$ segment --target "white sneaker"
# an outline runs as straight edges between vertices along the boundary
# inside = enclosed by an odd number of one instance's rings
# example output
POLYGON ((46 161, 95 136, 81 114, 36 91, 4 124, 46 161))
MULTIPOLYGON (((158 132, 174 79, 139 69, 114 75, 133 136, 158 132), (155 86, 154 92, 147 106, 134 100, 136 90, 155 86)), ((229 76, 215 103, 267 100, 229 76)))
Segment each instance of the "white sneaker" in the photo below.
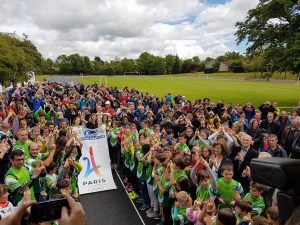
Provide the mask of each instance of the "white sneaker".
POLYGON ((154 212, 154 208, 152 207, 151 207, 146 211, 146 215, 147 214, 154 212))

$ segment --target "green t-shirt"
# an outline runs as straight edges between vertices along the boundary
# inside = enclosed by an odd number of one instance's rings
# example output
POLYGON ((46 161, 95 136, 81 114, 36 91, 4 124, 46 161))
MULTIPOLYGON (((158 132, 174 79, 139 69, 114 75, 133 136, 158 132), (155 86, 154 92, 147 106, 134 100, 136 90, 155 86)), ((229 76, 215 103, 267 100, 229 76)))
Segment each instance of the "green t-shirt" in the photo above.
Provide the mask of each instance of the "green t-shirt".
POLYGON ((242 197, 243 195, 243 189, 241 184, 233 179, 229 182, 228 183, 224 181, 224 177, 217 179, 217 193, 213 194, 218 197, 222 197, 225 203, 226 204, 219 204, 219 208, 225 208, 229 207, 230 209, 230 203, 233 199, 233 196, 234 192, 238 192, 242 197))
POLYGON ((124 162, 124 164, 126 168, 130 168, 131 155, 130 148, 126 148, 128 149, 124 149, 124 151, 122 155, 124 162))
POLYGON ((154 185, 155 182, 153 177, 152 176, 152 172, 153 166, 152 164, 148 164, 147 167, 146 171, 146 175, 147 183, 151 185, 154 185))
POLYGON ((150 128, 146 129, 148 130, 142 129, 139 131, 139 134, 143 134, 147 137, 152 137, 154 135, 154 131, 150 128))
POLYGON ((188 223, 189 222, 186 214, 187 207, 178 207, 180 208, 173 207, 172 210, 172 215, 173 225, 183 225, 188 223))
POLYGON ((46 158, 48 154, 46 153, 40 153, 35 157, 31 157, 33 156, 29 155, 28 158, 26 158, 25 163, 27 165, 30 167, 35 168, 38 162, 39 161, 40 161, 46 158))
MULTIPOLYGON (((5 176, 5 180, 4 182, 7 186, 10 193, 14 193, 15 191, 14 200, 14 204, 15 206, 22 200, 23 196, 23 194, 15 192, 18 188, 23 187, 31 180, 31 178, 29 170, 23 166, 21 168, 17 168, 11 167, 8 171, 5 176)), ((31 194, 31 200, 34 200, 35 198, 33 189, 31 186, 30 190, 31 194)))
POLYGON ((115 147, 117 144, 117 136, 119 133, 120 132, 119 129, 115 128, 114 127, 111 131, 109 141, 110 139, 110 143, 112 147, 115 147))
POLYGON ((177 180, 181 177, 186 177, 184 178, 188 179, 188 177, 185 171, 176 170, 175 168, 174 173, 175 174, 173 174, 175 182, 177 182, 177 180))
POLYGON ((263 197, 261 195, 259 198, 255 199, 253 197, 251 194, 252 193, 247 193, 244 199, 250 201, 252 203, 253 209, 251 212, 251 215, 254 216, 260 215, 264 212, 265 208, 265 205, 263 197))
MULTIPOLYGON (((152 176, 154 179, 154 177, 156 173, 158 176, 162 177, 163 173, 163 169, 164 169, 162 165, 159 165, 156 170, 157 171, 154 171, 155 174, 151 174, 153 175, 152 176)), ((154 185, 153 189, 156 193, 157 194, 158 194, 157 185, 155 180, 153 179, 153 181, 154 181, 154 185)))
POLYGON ((238 214, 237 215, 236 211, 233 212, 235 216, 239 223, 243 222, 244 220, 244 218, 238 214))
POLYGON ((169 190, 171 186, 170 182, 165 180, 165 174, 164 174, 161 176, 160 183, 163 188, 165 192, 163 193, 162 194, 157 186, 157 192, 156 192, 157 194, 159 203, 161 203, 161 205, 165 207, 169 205, 169 190))
POLYGON ((179 148, 181 152, 185 154, 189 151, 189 146, 188 148, 187 144, 180 145, 180 143, 177 143, 176 146, 176 148, 179 148))
POLYGON ((201 202, 204 201, 208 200, 210 197, 209 188, 211 187, 205 188, 201 186, 198 186, 196 190, 196 195, 197 197, 201 202))
POLYGON ((13 151, 17 149, 22 149, 24 152, 25 158, 28 158, 29 156, 29 145, 31 141, 29 140, 27 141, 26 141, 23 143, 19 141, 16 141, 15 145, 13 147, 13 151))
POLYGON ((137 170, 137 177, 142 181, 146 181, 147 179, 147 175, 146 173, 148 164, 144 157, 144 155, 141 150, 142 149, 139 149, 136 154, 139 156, 140 160, 138 161, 137 170))
POLYGON ((59 193, 57 187, 57 183, 58 179, 56 174, 47 174, 44 181, 45 183, 46 189, 47 195, 48 193, 48 198, 51 199, 53 195, 57 194, 59 193))
POLYGON ((201 140, 198 139, 194 141, 193 144, 193 145, 197 145, 202 149, 204 149, 205 145, 201 140))

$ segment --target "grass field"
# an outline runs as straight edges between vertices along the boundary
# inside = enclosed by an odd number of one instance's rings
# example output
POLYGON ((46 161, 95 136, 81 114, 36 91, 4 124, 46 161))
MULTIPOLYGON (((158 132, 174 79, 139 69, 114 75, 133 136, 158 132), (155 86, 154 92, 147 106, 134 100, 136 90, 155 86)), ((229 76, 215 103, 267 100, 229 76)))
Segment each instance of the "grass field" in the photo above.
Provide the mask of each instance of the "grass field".
MULTIPOLYGON (((200 73, 191 73, 181 74, 171 75, 174 76, 185 77, 202 78, 206 78, 206 77, 210 78, 229 79, 249 80, 263 80, 261 77, 260 73, 234 73, 230 72, 220 73, 204 74, 203 72, 198 72, 200 73)), ((286 75, 283 73, 275 72, 270 80, 276 81, 279 80, 292 81, 296 81, 297 79, 298 78, 294 75, 290 73, 287 73, 286 75)))
MULTIPOLYGON (((192 74, 184 75, 180 75, 143 76, 127 76, 129 77, 117 76, 107 77, 108 86, 115 86, 121 89, 126 86, 130 88, 136 88, 141 91, 149 92, 149 94, 161 97, 170 92, 174 96, 178 94, 184 95, 188 99, 202 99, 205 97, 209 97, 212 101, 224 100, 225 102, 245 104, 247 101, 251 101, 256 106, 258 106, 265 101, 277 102, 278 106, 283 107, 292 107, 297 105, 297 103, 300 99, 300 84, 298 87, 295 82, 291 83, 287 82, 278 82, 240 80, 239 75, 233 74, 237 77, 224 77, 224 73, 222 77, 215 77, 211 75, 206 80, 206 75, 200 74, 192 74)), ((81 78, 76 76, 76 80, 86 85, 94 83, 100 83, 100 80, 98 76, 89 76, 81 78)), ((105 79, 102 79, 102 83, 104 83, 105 79)))

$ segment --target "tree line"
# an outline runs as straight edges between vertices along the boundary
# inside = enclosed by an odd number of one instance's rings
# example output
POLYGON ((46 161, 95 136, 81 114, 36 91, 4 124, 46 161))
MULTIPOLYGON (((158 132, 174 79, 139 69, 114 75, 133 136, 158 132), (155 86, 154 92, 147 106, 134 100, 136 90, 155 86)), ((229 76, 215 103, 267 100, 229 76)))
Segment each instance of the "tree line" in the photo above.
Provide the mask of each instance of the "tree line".
POLYGON ((299 76, 300 70, 300 6, 292 1, 275 0, 271 1, 267 0, 261 0, 256 8, 249 10, 245 21, 236 23, 237 30, 235 34, 237 38, 237 43, 247 42, 248 46, 246 54, 242 55, 237 52, 227 52, 222 55, 215 58, 208 57, 201 60, 199 56, 195 56, 189 59, 182 59, 177 55, 169 54, 165 56, 159 56, 146 52, 141 53, 137 59, 118 58, 108 61, 104 61, 98 55, 92 59, 87 56, 83 56, 79 54, 64 55, 60 55, 54 60, 49 58, 45 59, 25 34, 19 39, 6 35, 0 34, 0 83, 3 84, 25 80, 30 76, 30 70, 38 74, 67 74, 122 75, 128 73, 150 75, 201 72, 210 73, 219 71, 219 66, 221 62, 228 62, 230 72, 249 72, 260 73, 262 77, 270 78, 275 71, 284 72, 290 72, 299 76))

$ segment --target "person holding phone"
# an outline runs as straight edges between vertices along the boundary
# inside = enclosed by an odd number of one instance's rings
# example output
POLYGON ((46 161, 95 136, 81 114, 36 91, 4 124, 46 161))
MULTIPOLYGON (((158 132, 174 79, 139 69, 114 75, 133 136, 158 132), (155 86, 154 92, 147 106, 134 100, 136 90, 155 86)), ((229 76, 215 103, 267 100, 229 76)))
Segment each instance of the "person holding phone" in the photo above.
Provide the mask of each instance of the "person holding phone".
MULTIPOLYGON (((64 192, 63 191, 63 196, 67 199, 69 207, 68 208, 64 206, 63 206, 61 210, 61 214, 60 225, 87 225, 87 219, 86 214, 81 204, 81 203, 75 201, 68 193, 64 192)), ((28 214, 28 208, 38 203, 29 199, 24 199, 12 214, 0 220, 0 225, 21 225, 21 221, 23 217, 23 216, 28 214)))

